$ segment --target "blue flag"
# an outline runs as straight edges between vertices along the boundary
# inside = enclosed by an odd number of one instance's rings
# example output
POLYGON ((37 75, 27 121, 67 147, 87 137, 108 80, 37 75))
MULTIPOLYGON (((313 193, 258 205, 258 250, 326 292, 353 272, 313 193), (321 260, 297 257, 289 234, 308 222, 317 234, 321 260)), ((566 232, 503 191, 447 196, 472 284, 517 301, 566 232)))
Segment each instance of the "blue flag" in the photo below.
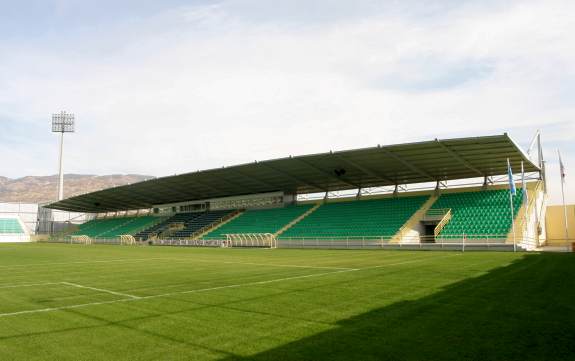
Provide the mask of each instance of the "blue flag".
POLYGON ((516 189, 515 184, 513 180, 513 176, 512 169, 510 164, 509 159, 507 159, 508 163, 508 169, 509 187, 511 195, 515 196, 516 194, 516 189))

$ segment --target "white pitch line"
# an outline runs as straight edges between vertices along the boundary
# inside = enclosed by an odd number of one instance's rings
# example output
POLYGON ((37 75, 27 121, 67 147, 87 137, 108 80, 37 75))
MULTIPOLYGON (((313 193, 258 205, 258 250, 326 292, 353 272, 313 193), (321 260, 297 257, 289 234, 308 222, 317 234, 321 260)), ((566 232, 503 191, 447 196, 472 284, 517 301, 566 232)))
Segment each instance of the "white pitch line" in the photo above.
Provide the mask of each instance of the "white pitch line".
POLYGON ((46 266, 63 265, 86 264, 110 263, 119 262, 139 262, 155 260, 164 260, 169 261, 173 259, 169 258, 165 258, 159 257, 161 258, 148 258, 134 259, 130 258, 126 259, 102 260, 90 261, 80 261, 68 262, 42 263, 28 264, 6 265, 0 265, 0 268, 8 269, 13 268, 27 267, 38 266, 46 266))
MULTIPOLYGON (((50 312, 62 310, 81 308, 85 307, 119 303, 173 296, 183 294, 199 293, 217 290, 252 286, 306 278, 318 277, 328 275, 366 270, 419 262, 441 258, 456 256, 461 254, 449 255, 439 257, 426 257, 413 260, 384 264, 376 266, 358 269, 347 269, 330 272, 321 273, 290 277, 240 284, 236 284, 184 291, 167 293, 140 297, 126 294, 122 294, 123 297, 129 297, 124 299, 89 303, 49 308, 22 311, 7 313, 0 313, 0 318, 25 314, 30 314, 50 312)), ((95 289, 94 288, 73 284, 73 286, 80 286, 83 288, 95 289)), ((106 292, 114 292, 108 290, 96 289, 95 290, 106 292)))
POLYGON ((296 268, 323 269, 330 270, 355 270, 358 268, 344 267, 318 266, 302 265, 281 264, 267 263, 244 262, 236 261, 218 261, 206 259, 182 258, 161 258, 166 260, 182 262, 188 262, 192 264, 195 262, 200 262, 218 264, 236 264, 247 265, 262 266, 273 267, 296 268))
POLYGON ((129 294, 114 291, 110 290, 92 287, 69 282, 61 282, 61 284, 68 285, 73 287, 87 289, 95 291, 107 293, 119 296, 126 297, 134 299, 138 299, 142 297, 129 294))
POLYGON ((348 272, 359 271, 359 269, 345 269, 347 270, 342 270, 330 272, 320 273, 298 276, 289 277, 269 280, 252 282, 243 284, 236 284, 232 285, 220 286, 209 288, 193 290, 176 292, 163 294, 159 295, 154 295, 142 297, 148 299, 160 297, 164 297, 176 295, 181 294, 186 294, 203 292, 222 289, 243 287, 250 286, 273 283, 292 280, 296 279, 300 279, 323 276, 328 275, 348 272))
POLYGON ((420 262, 428 260, 433 260, 450 257, 457 256, 461 254, 449 254, 451 255, 447 255, 438 257, 424 257, 410 260, 406 261, 391 263, 374 266, 363 268, 361 270, 375 269, 384 267, 400 265, 407 264, 420 262))
POLYGON ((63 310, 79 308, 90 306, 102 305, 109 304, 113 304, 122 302, 135 301, 136 299, 127 298, 127 299, 116 300, 90 303, 74 305, 58 307, 39 309, 28 310, 8 313, 0 313, 0 318, 19 315, 28 314, 42 313, 63 310))
POLYGON ((351 270, 356 268, 339 267, 317 266, 295 265, 275 264, 259 263, 224 261, 215 261, 203 259, 185 258, 178 258, 159 257, 155 258, 127 259, 104 260, 88 261, 61 262, 51 263, 19 264, 17 265, 0 265, 0 267, 5 269, 26 267, 43 266, 65 265, 86 264, 111 263, 120 262, 141 262, 158 260, 188 262, 192 264, 195 262, 202 262, 220 264, 239 264, 274 267, 291 267, 298 268, 321 269, 347 270, 351 270))
POLYGON ((183 262, 189 262, 191 265, 195 262, 211 263, 216 264, 234 264, 247 265, 262 266, 273 267, 296 268, 320 269, 333 270, 357 270, 357 268, 343 267, 320 266, 298 265, 284 264, 262 263, 249 262, 229 261, 219 261, 204 259, 198 259, 190 258, 192 259, 184 258, 160 258, 164 260, 183 262))
MULTIPOLYGON (((341 267, 318 266, 295 265, 276 264, 258 263, 246 262, 242 262, 226 261, 225 264, 238 264, 247 265, 264 266, 275 267, 294 268, 298 268, 321 269, 344 270, 358 270, 357 268, 341 267)), ((211 261, 206 261, 209 262, 211 261)))
POLYGON ((4 285, 0 286, 0 289, 14 288, 27 287, 43 286, 48 285, 54 285, 61 284, 61 282, 47 282, 45 283, 25 284, 16 284, 4 285))
POLYGON ((80 308, 92 306, 111 304, 128 302, 173 296, 181 294, 185 294, 205 292, 224 289, 244 287, 266 284, 291 280, 323 276, 333 274, 348 272, 358 271, 358 269, 351 269, 349 270, 343 270, 299 276, 289 277, 241 284, 237 284, 192 290, 178 292, 174 292, 156 295, 145 296, 133 298, 127 298, 116 300, 96 302, 74 305, 48 308, 5 313, 0 313, 0 318, 19 315, 41 313, 80 308))

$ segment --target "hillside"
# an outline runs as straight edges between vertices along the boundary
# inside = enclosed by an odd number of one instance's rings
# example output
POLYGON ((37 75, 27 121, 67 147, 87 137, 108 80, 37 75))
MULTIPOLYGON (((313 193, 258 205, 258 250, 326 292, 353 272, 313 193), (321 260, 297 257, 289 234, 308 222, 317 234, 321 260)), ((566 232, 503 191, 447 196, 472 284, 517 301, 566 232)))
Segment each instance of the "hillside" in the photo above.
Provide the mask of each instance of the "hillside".
MULTIPOLYGON (((11 202, 38 203, 54 201, 57 197, 57 193, 58 175, 51 176, 28 176, 16 179, 12 179, 0 176, 0 202, 11 202)), ((120 185, 130 184, 152 178, 151 176, 137 175, 108 175, 102 176, 88 175, 66 174, 64 180, 65 197, 68 197, 120 185)))

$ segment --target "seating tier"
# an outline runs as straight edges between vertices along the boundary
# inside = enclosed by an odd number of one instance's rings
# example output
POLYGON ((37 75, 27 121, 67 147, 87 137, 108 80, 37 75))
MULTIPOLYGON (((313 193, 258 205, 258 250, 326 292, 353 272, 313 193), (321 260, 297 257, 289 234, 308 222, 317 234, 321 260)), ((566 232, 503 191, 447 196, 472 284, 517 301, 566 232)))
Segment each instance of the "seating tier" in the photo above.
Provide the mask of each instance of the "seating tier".
POLYGON ((184 238, 192 236, 196 232, 205 227, 219 220, 234 211, 226 210, 221 210, 219 211, 211 211, 200 213, 199 216, 195 217, 188 222, 185 223, 185 228, 172 234, 172 238, 184 238))
POLYGON ((21 226, 17 219, 13 218, 0 218, 0 234, 24 234, 24 231, 21 226))
MULTIPOLYGON (((472 238, 502 238, 506 237, 510 230, 512 225, 511 218, 511 212, 509 196, 509 190, 504 189, 500 190, 491 190, 475 192, 451 193, 441 195, 431 208, 434 209, 451 209, 452 217, 450 221, 445 225, 438 238, 445 239, 460 237, 464 234, 472 238)), ((517 191, 517 196, 513 197, 514 216, 516 216, 522 203, 523 197, 521 191, 517 191)))
POLYGON ((423 204, 430 197, 426 196, 416 196, 414 197, 405 197, 338 202, 324 204, 315 211, 282 234, 279 239, 307 238, 326 239, 343 239, 351 237, 390 237, 396 234, 400 228, 423 204))
POLYGON ((72 234, 75 235, 85 235, 94 238, 116 238, 122 235, 132 235, 144 228, 146 228, 159 221, 159 218, 154 216, 140 216, 138 217, 125 217, 102 219, 95 219, 81 225, 77 231, 72 234))
POLYGON ((313 207, 313 205, 309 204, 308 205, 288 206, 280 208, 253 210, 248 210, 236 218, 202 237, 204 239, 225 239, 227 234, 263 233, 275 233, 293 220, 297 218, 313 207))

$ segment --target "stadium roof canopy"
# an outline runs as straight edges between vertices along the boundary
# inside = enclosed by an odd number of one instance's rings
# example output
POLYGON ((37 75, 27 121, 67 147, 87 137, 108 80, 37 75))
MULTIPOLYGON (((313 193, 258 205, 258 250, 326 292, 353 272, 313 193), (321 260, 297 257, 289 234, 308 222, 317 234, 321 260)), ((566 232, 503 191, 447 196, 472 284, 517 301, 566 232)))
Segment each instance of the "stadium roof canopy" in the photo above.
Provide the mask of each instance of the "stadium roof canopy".
POLYGON ((151 208, 156 205, 278 191, 289 193, 311 193, 402 184, 408 184, 502 175, 507 174, 507 158, 517 172, 520 168, 520 162, 524 162, 526 172, 535 172, 540 170, 506 133, 501 135, 426 141, 410 143, 290 157, 219 168, 159 178, 80 195, 50 204, 46 207, 61 210, 93 213, 151 208))

